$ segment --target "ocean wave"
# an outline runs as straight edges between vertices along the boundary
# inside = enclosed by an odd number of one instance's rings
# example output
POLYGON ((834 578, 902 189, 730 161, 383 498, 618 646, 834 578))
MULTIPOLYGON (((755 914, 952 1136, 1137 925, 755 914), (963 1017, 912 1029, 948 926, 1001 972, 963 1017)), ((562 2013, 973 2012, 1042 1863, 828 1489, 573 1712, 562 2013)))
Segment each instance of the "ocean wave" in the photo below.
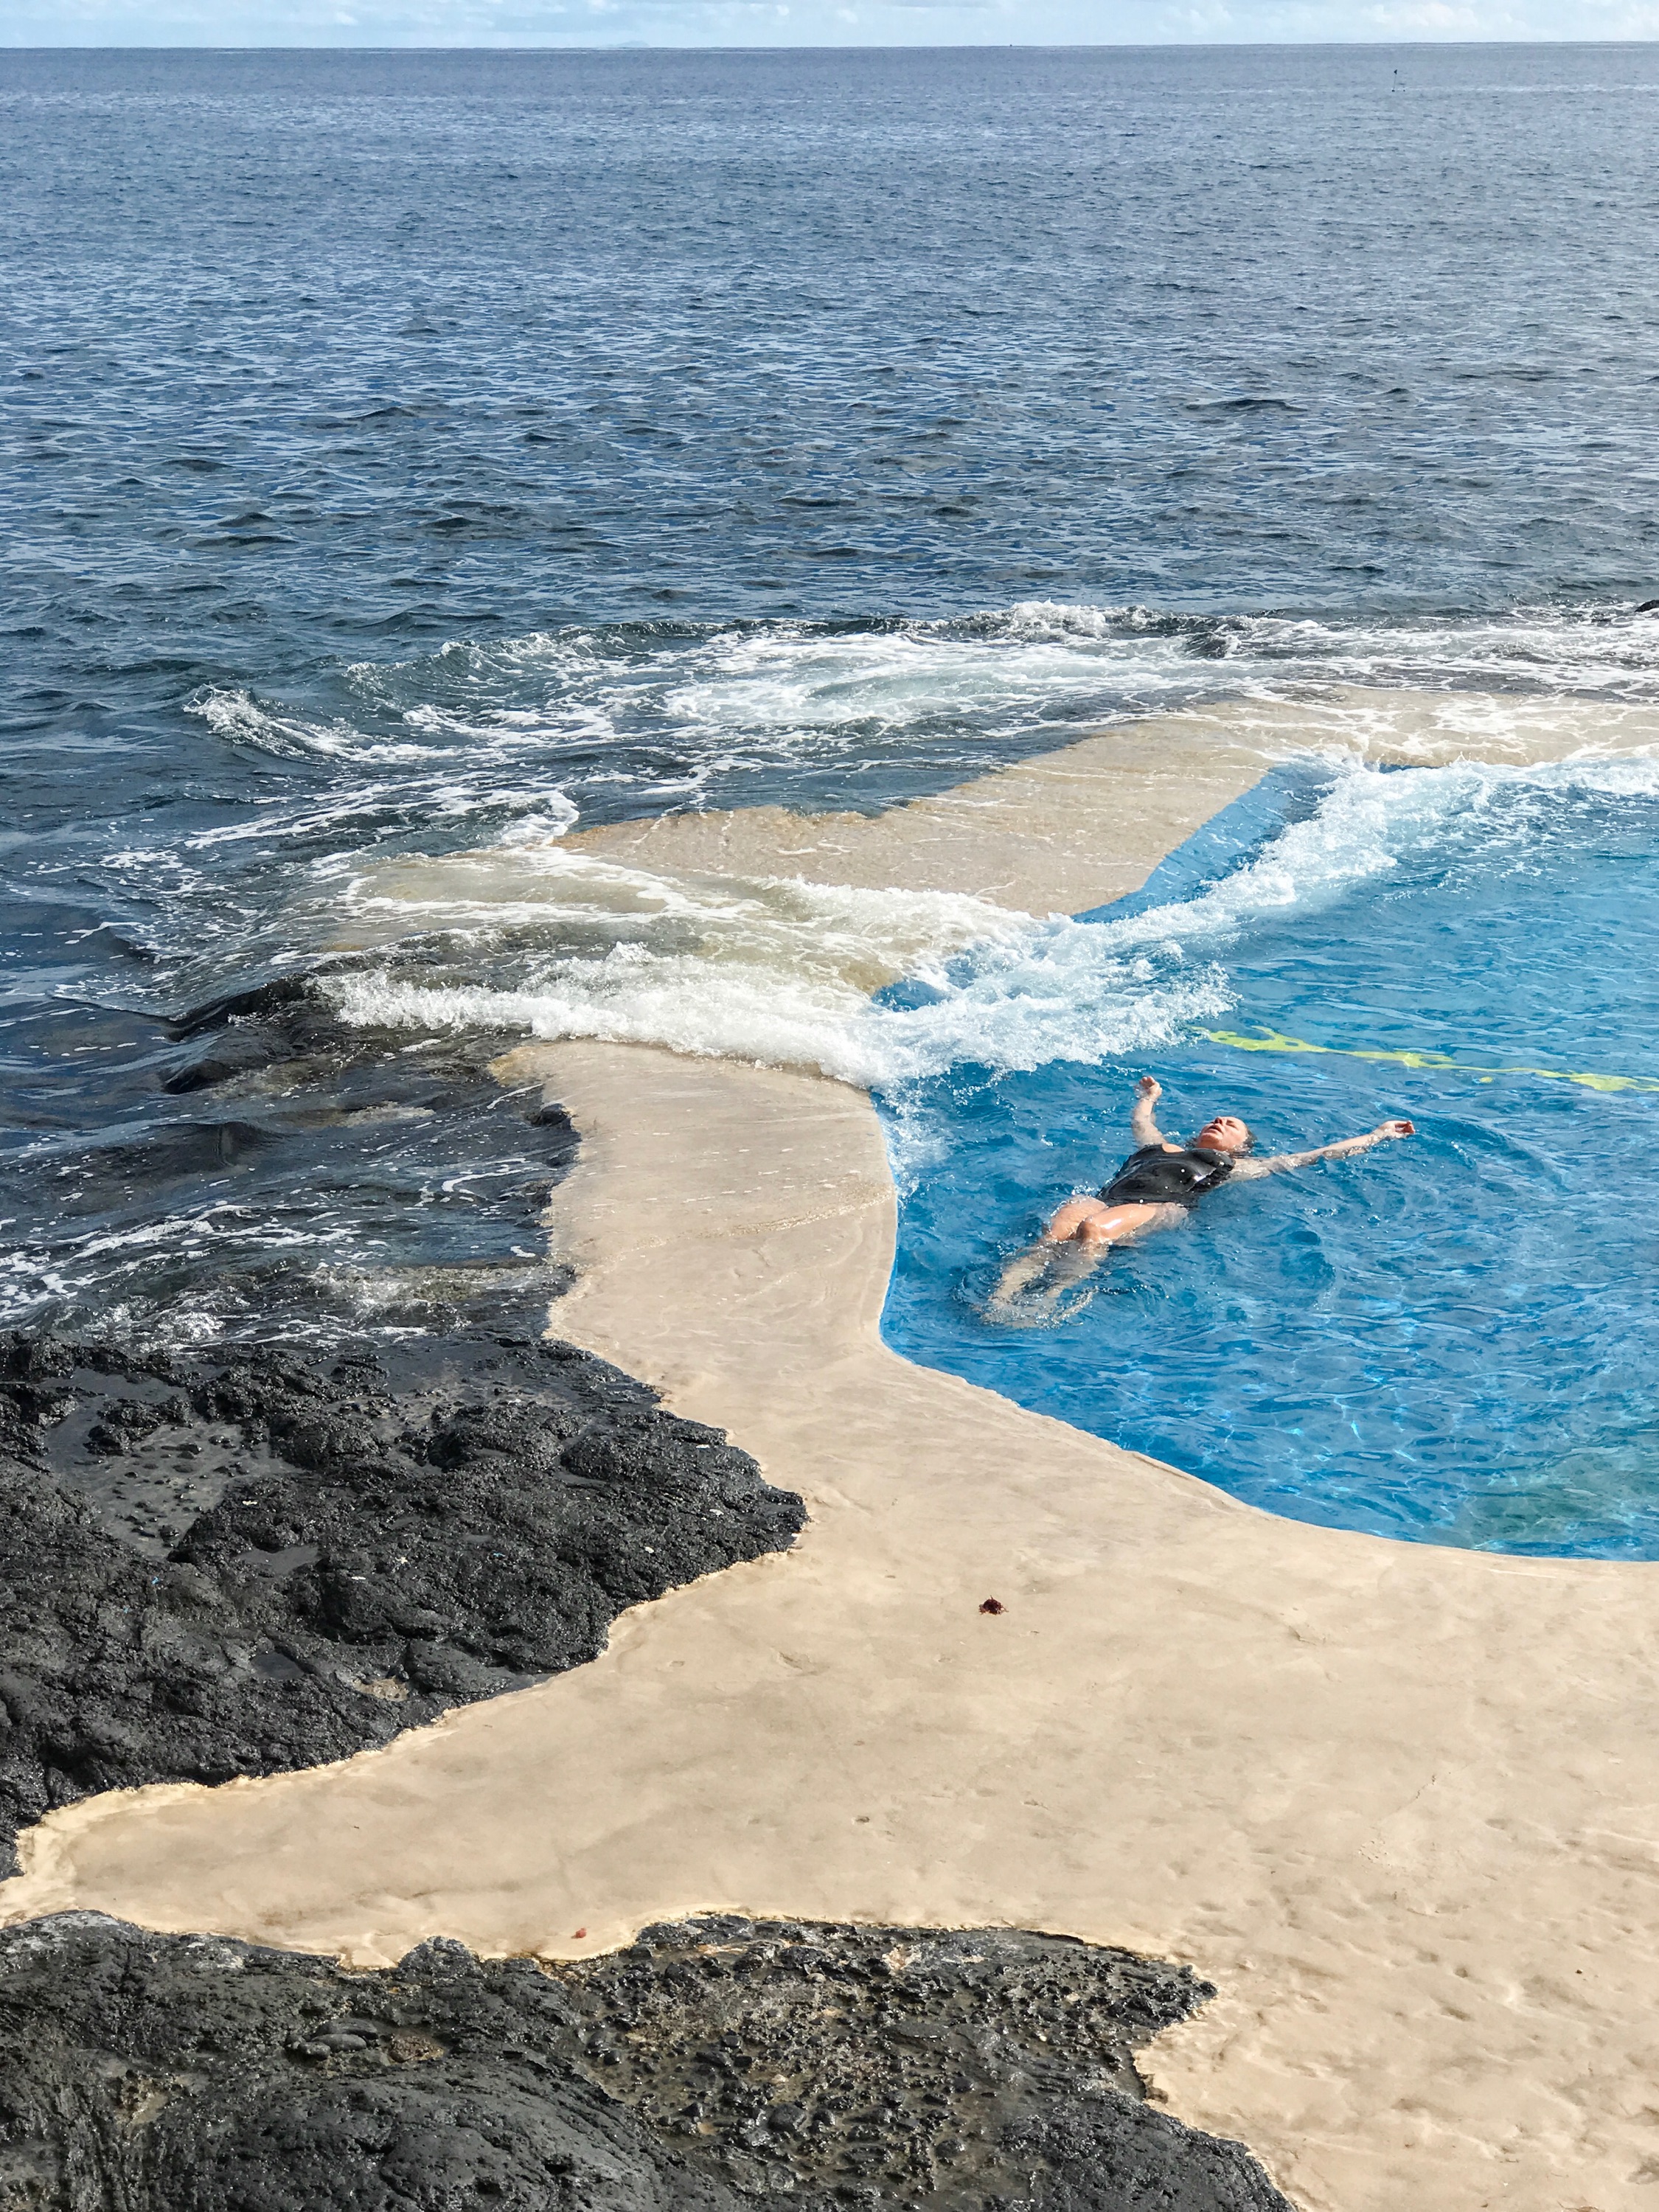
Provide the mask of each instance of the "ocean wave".
POLYGON ((351 886, 352 937, 398 945, 414 936, 446 975, 436 982, 398 967, 362 968, 326 978, 327 995, 349 1023, 429 1030, 506 1029, 536 1036, 581 1036, 659 1043, 681 1051, 812 1068, 855 1084, 881 1083, 949 1063, 990 1033, 971 1012, 978 999, 1021 998, 1027 1042, 1000 1036, 998 1054, 1024 1051, 1031 1066, 1082 1030, 1079 988, 1094 934, 1083 924, 1017 914, 963 894, 811 884, 797 878, 665 873, 590 858, 555 843, 380 867, 351 886), (880 1004, 878 994, 901 976, 914 980, 925 1001, 902 1010, 880 1004))
MULTIPOLYGON (((1618 711, 1659 706, 1659 622, 1623 605, 1518 607, 1494 616, 1334 617, 1290 614, 1176 615, 1142 607, 1029 601, 938 621, 574 626, 488 641, 460 639, 404 661, 354 663, 341 672, 335 696, 310 712, 234 687, 205 686, 187 705, 225 743, 313 768, 314 788, 293 834, 398 814, 485 818, 492 810, 545 811, 558 800, 590 819, 717 804, 880 805, 901 792, 961 779, 1085 729, 1227 701, 1240 712, 1313 698, 1361 741, 1401 690, 1436 695, 1443 732, 1482 740, 1504 699, 1563 698, 1618 711)), ((248 836, 276 819, 271 799, 250 810, 248 836)))
MULTIPOLYGON (((235 808, 177 835, 173 849, 111 856, 110 873, 145 910, 157 949, 197 969, 234 957, 313 960, 338 948, 394 954, 380 982, 338 982, 354 1016, 447 1027, 506 1022, 531 1034, 611 1036, 823 1069, 853 1081, 888 1084, 951 1048, 994 1065, 1024 1065, 1037 1049, 1086 1057, 1155 1042, 1173 1021, 1224 1014, 1212 980, 1184 1016, 1182 980, 1160 1030, 1136 981, 1066 969, 1078 1008, 1036 1020, 1059 956, 1048 945, 995 1022, 986 1001, 952 1040, 945 1014, 863 1005, 884 983, 1007 941, 991 909, 950 922, 859 919, 866 950, 848 954, 823 910, 786 921, 778 886, 634 882, 551 857, 576 823, 770 800, 812 809, 873 804, 950 784, 1115 720, 1225 700, 1229 731, 1271 761, 1309 743, 1308 700, 1331 736, 1334 788, 1314 819, 1297 823, 1242 877, 1165 916, 1120 916, 1097 955, 1133 958, 1167 939, 1209 961, 1248 902, 1294 901, 1389 866, 1398 838, 1429 833, 1437 806, 1479 805, 1484 770, 1436 769, 1438 784, 1339 774, 1343 750, 1426 759, 1533 743, 1611 750, 1659 721, 1659 623, 1627 608, 1522 608, 1482 618, 1171 615, 1142 608, 1033 601, 938 622, 684 623, 576 627, 495 641, 456 640, 408 661, 353 664, 315 712, 209 686, 190 703, 216 734, 284 763, 235 808)), ((929 984, 953 1005, 966 985, 955 976, 929 984)), ((149 988, 174 988, 164 964, 149 988)))
POLYGON ((1175 614, 1143 607, 1024 602, 963 623, 930 627, 966 630, 988 642, 1073 644, 1119 658, 1153 678, 1200 660, 1215 666, 1229 693, 1240 679, 1274 688, 1286 681, 1381 689, 1477 690, 1622 698, 1646 703, 1659 699, 1659 622, 1626 604, 1517 605, 1498 612, 1380 616, 1263 612, 1210 615, 1175 614))
POLYGON ((364 703, 399 713, 413 727, 500 743, 611 741, 672 732, 682 743, 882 735, 934 732, 986 718, 1003 734, 1237 696, 1282 696, 1287 686, 1482 690, 1659 702, 1659 623, 1625 605, 1515 607, 1500 614, 1337 617, 1291 613, 1176 614, 1137 606, 1027 601, 963 617, 842 624, 778 621, 719 625, 582 627, 485 642, 451 641, 436 654, 399 664, 357 664, 347 673, 364 703))
MULTIPOLYGON (((301 842, 343 832, 373 836, 408 823, 449 820, 475 824, 503 817, 523 836, 556 835, 574 823, 579 810, 555 775, 546 773, 521 781, 502 773, 512 766, 515 748, 498 742, 493 732, 457 723, 445 732, 455 743, 394 742, 356 728, 342 717, 317 720, 269 708, 245 690, 208 687, 194 695, 185 707, 222 738, 289 760, 312 760, 344 773, 306 784, 299 792, 259 793, 237 819, 195 830, 182 841, 182 850, 193 853, 269 840, 301 842), (381 772, 366 781, 360 773, 366 769, 381 772)), ((538 742, 528 734, 515 750, 533 766, 538 742)), ((435 721, 411 711, 410 727, 428 733, 438 727, 435 721)))
POLYGON ((514 1029, 532 1039, 586 1038, 659 1045, 688 1054, 805 1068, 863 1088, 891 1090, 966 1061, 1000 1070, 1035 1067, 1058 1058, 1097 1060, 1171 1042, 1185 1024, 1217 1016, 1233 1003, 1218 972, 1170 981, 1143 964, 1103 960, 1086 924, 1038 925, 1018 947, 977 948, 969 975, 920 980, 935 994, 920 1006, 888 1006, 825 977, 773 968, 733 966, 700 954, 617 953, 598 961, 559 963, 514 988, 423 984, 389 970, 365 970, 329 979, 328 995, 348 1023, 422 1030, 514 1029))
POLYGON ((264 704, 242 687, 207 685, 197 690, 185 702, 185 711, 204 722, 215 735, 234 745, 246 744, 280 758, 292 759, 345 753, 365 744, 362 734, 347 720, 318 721, 264 704))
POLYGON ((815 1070, 839 1080, 889 1092, 962 1064, 1004 1072, 1065 1060, 1092 1064, 1151 1051, 1220 1016, 1236 1003, 1227 972, 1228 945, 1263 919, 1319 907, 1429 848, 1524 849, 1549 811, 1590 795, 1645 797, 1659 793, 1659 762, 1628 758, 1526 768, 1340 769, 1312 809, 1189 897, 1094 921, 1019 914, 967 896, 806 884, 799 878, 674 874, 605 862, 555 844, 398 864, 357 878, 351 889, 354 941, 419 946, 418 957, 368 963, 326 979, 327 994, 347 1023, 432 1032, 477 1030, 653 1044, 684 1053, 815 1070))
POLYGON ((1515 766, 1461 762, 1441 767, 1378 770, 1355 763, 1344 764, 1309 817, 1290 823, 1253 858, 1193 897, 1099 922, 1111 945, 1122 951, 1151 945, 1212 947, 1266 916, 1292 908, 1322 906, 1364 879, 1394 870, 1407 855, 1438 852, 1450 858, 1460 848, 1488 861, 1506 848, 1518 854, 1534 852, 1553 815, 1589 797, 1645 799, 1659 795, 1659 757, 1627 755, 1515 766))

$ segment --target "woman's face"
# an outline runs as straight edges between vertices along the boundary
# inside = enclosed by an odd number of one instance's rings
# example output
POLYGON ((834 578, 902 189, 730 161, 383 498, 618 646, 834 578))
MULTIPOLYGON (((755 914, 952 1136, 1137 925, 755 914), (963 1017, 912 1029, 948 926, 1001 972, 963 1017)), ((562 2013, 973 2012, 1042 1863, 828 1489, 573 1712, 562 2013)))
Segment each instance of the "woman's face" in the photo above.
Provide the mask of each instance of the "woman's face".
POLYGON ((1201 1128, 1194 1141, 1199 1148, 1233 1153, 1243 1151, 1249 1142, 1249 1132, 1247 1125, 1238 1117, 1225 1115, 1214 1117, 1201 1128))

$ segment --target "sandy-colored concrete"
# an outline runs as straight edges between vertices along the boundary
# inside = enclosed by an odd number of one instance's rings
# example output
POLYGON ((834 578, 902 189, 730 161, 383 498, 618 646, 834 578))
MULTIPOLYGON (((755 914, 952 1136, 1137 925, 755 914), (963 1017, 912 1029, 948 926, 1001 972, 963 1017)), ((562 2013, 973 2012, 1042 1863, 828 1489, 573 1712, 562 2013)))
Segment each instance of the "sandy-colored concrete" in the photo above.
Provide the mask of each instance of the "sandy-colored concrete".
POLYGON ((1181 2115, 1247 2139, 1308 2208, 1647 2207, 1659 2161, 1652 1989, 1659 1984, 1659 1827, 1650 1719, 1659 1657, 1659 1570, 1523 1563, 1316 1531, 1261 1516, 1192 1480, 887 1353, 875 1334, 894 1218, 878 1126, 859 1093, 818 1079, 596 1044, 535 1048, 534 1064, 586 1133, 582 1164, 562 1194, 557 1239, 587 1270, 559 1327, 668 1388, 678 1407, 723 1423, 811 1499, 814 1523, 796 1554, 732 1571, 626 1617, 601 1662, 332 1770, 216 1791, 154 1790, 80 1807, 40 1829, 19 1906, 98 1905, 166 1928, 216 1928, 384 1960, 434 1930, 499 1951, 604 1947, 646 1918, 707 1906, 921 1923, 997 1919, 1188 1958, 1221 1985, 1218 2002, 1158 2048, 1154 2074, 1181 2115))
POLYGON ((1237 702, 1172 714, 1101 732, 883 814, 794 814, 770 807, 663 816, 577 832, 562 841, 566 849, 667 875, 799 875, 811 882, 969 893, 1027 913, 1076 913, 1137 890, 1152 865, 1258 779, 1269 763, 1315 751, 1390 765, 1438 766, 1463 757, 1518 763, 1558 759, 1582 750, 1632 750, 1659 744, 1659 708, 1598 700, 1329 688, 1305 699, 1237 702))
MULTIPOLYGON (((929 1923, 992 1920, 1064 1931, 1189 1960, 1220 1985, 1218 2000, 1152 2054, 1152 2075, 1181 2116, 1246 2139, 1308 2212, 1647 2211, 1659 2186, 1659 1769, 1650 1720, 1659 1662, 1659 1567, 1496 1559, 1311 1529, 1261 1515, 1176 1473, 887 1353, 877 1334, 895 1217, 878 1127, 861 1093, 818 1079, 599 1043, 526 1047, 505 1072, 567 1103, 585 1134, 580 1166, 555 1197, 553 1242, 584 1270, 555 1326, 665 1388, 676 1408, 720 1424, 811 1501, 813 1522, 794 1553, 730 1571, 625 1617, 599 1662, 330 1770, 216 1790, 157 1789, 76 1806, 30 1833, 25 1875, 0 1894, 6 1916, 93 1905, 167 1929, 210 1928, 383 1960, 434 1931, 495 1951, 591 1952, 649 1919, 703 1907, 929 1923)), ((1093 802, 1094 849, 1140 870, 1180 834, 1181 749, 1145 764, 1139 828, 1093 802)))

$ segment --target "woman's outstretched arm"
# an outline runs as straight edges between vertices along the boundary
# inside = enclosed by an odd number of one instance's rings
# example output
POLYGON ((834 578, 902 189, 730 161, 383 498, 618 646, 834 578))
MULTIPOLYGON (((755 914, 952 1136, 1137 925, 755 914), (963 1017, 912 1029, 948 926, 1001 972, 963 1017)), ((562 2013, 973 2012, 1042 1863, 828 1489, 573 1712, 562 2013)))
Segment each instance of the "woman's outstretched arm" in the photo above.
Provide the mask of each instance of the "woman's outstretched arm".
POLYGON ((1413 1123, 1401 1118, 1386 1122, 1373 1131, 1308 1151, 1238 1161, 1233 1171, 1235 1178, 1250 1178, 1298 1168, 1322 1160, 1347 1157, 1364 1152, 1379 1143, 1416 1134, 1413 1123))
POLYGON ((1138 1146, 1161 1146, 1167 1143, 1156 1121, 1154 1110, 1156 1103, 1161 1096, 1161 1086, 1153 1078, 1147 1076, 1139 1079, 1135 1101, 1132 1111, 1132 1133, 1138 1146))

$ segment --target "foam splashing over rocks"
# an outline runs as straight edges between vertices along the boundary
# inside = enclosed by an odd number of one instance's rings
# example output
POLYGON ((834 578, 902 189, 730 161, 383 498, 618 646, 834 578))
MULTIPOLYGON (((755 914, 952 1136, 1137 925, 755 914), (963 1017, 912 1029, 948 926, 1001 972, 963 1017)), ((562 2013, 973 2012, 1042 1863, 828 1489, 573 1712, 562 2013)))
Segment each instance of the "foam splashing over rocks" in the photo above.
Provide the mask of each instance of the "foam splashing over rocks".
POLYGON ((1166 1038, 1176 1024, 1221 1013, 1231 1001, 1213 972, 1177 977, 1146 951, 1112 953, 1097 928, 1060 916, 1038 918, 961 894, 813 884, 800 878, 667 876, 548 848, 399 866, 358 884, 352 910, 362 935, 381 927, 398 943, 426 932, 436 966, 466 964, 467 975, 411 973, 406 961, 336 975, 325 986, 337 1010, 349 1024, 422 1030, 517 1029, 527 1036, 653 1043, 685 1053, 808 1068, 851 1084, 886 1088, 966 1059, 1000 1066, 1033 1066, 1054 1057, 1097 1058, 1166 1038))
POLYGON ((1207 878, 1109 908, 1095 919, 1033 915, 960 893, 815 883, 797 876, 677 872, 617 863, 546 840, 443 858, 392 860, 354 879, 345 902, 351 944, 367 958, 326 978, 324 988, 348 1024, 433 1032, 475 1030, 659 1045, 678 1052, 817 1070, 835 1079, 890 1092, 962 1064, 992 1071, 1028 1070, 1059 1059, 1091 1065, 1164 1046, 1236 1004, 1226 967, 1228 945, 1255 916, 1295 907, 1315 911, 1423 848, 1518 836, 1517 821, 1583 787, 1652 788, 1659 764, 1637 758, 1515 768, 1471 764, 1380 772, 1346 762, 1311 768, 1312 791, 1300 813, 1217 857, 1207 878))

